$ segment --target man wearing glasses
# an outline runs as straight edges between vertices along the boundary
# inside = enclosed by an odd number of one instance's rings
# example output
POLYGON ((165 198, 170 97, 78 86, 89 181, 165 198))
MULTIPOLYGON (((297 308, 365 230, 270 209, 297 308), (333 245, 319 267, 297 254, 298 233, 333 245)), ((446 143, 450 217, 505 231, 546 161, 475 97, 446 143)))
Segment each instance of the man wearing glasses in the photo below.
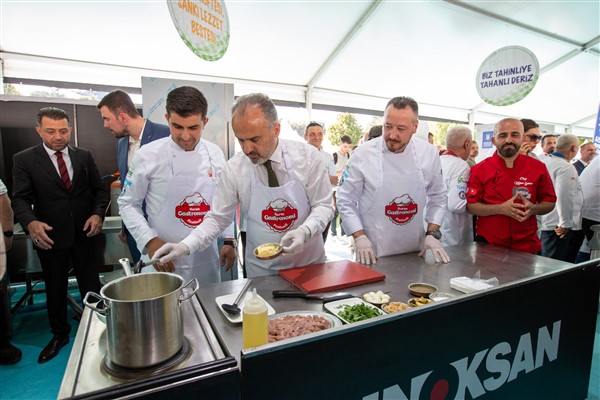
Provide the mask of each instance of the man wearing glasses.
POLYGON ((520 148, 520 153, 524 155, 528 155, 534 158, 539 159, 537 155, 533 151, 541 139, 542 137, 539 131, 539 125, 534 121, 530 119, 520 119, 524 127, 524 135, 522 144, 520 148))

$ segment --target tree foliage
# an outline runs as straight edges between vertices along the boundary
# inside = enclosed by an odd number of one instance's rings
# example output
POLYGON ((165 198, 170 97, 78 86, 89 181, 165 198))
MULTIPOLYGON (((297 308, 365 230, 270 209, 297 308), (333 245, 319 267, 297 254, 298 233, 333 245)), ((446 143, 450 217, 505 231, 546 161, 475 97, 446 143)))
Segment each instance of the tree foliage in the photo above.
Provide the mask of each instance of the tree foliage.
POLYGON ((430 129, 434 136, 434 143, 441 145, 444 149, 446 146, 446 136, 449 129, 454 126, 461 125, 456 123, 437 122, 433 124, 429 121, 430 129))
POLYGON ((329 126, 327 136, 332 145, 336 146, 340 144, 340 138, 345 135, 348 135, 352 140, 353 144, 357 144, 362 136, 363 134, 363 130, 354 115, 349 113, 338 114, 336 122, 329 126))
POLYGON ((4 84, 4 94, 9 95, 13 95, 20 96, 21 94, 14 85, 10 84, 4 84))

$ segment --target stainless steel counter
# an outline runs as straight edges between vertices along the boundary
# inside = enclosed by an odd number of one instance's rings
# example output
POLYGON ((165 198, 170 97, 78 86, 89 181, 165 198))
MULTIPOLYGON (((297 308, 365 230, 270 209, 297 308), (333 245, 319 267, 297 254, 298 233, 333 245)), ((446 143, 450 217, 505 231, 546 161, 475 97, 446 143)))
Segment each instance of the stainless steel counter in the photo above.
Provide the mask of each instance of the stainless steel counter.
MULTIPOLYGON (((436 285, 439 291, 452 293, 458 295, 463 294, 450 288, 450 279, 461 276, 474 277, 478 272, 482 279, 496 277, 501 285, 516 282, 524 279, 567 268, 570 264, 539 256, 509 250, 498 246, 471 243, 446 249, 452 261, 448 264, 436 264, 430 254, 425 258, 420 257, 416 253, 380 258, 373 268, 387 276, 384 281, 353 287, 344 290, 359 296, 363 293, 376 290, 388 291, 393 300, 406 302, 411 296, 408 290, 408 284, 416 282, 424 282, 436 285)), ((241 324, 230 323, 222 314, 215 302, 217 296, 239 292, 246 280, 238 280, 202 286, 198 293, 201 302, 218 334, 226 345, 230 353, 240 360, 242 337, 241 324)), ((301 310, 324 311, 321 301, 289 298, 273 298, 271 292, 276 289, 296 289, 281 277, 275 275, 266 277, 254 278, 252 287, 256 287, 259 294, 274 307, 277 313, 301 310)), ((420 308, 413 308, 407 313, 420 313, 420 308)), ((342 330, 348 327, 343 326, 335 329, 342 330)))

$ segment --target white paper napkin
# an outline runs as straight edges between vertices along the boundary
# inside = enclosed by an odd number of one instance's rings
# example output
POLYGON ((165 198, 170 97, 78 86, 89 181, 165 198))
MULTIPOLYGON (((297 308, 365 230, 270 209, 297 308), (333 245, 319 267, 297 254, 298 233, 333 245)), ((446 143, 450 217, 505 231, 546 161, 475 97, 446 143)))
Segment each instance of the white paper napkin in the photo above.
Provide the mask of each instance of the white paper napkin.
POLYGON ((470 293, 475 291, 488 289, 493 287, 493 286, 482 281, 462 276, 463 277, 458 277, 450 279, 450 286, 454 289, 460 291, 464 293, 470 293))

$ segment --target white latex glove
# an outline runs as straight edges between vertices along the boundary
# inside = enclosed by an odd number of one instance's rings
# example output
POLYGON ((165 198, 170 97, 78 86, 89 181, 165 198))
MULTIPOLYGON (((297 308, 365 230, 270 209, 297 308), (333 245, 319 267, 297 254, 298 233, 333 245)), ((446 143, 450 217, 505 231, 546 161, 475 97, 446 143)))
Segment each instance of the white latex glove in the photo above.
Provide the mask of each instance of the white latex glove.
POLYGON ((420 251, 419 256, 424 256, 427 250, 431 250, 432 253, 437 264, 441 261, 445 263, 449 263, 450 259, 443 247, 442 248, 441 242, 430 235, 426 235, 421 252, 420 251))
POLYGON ((371 242, 366 235, 360 235, 354 239, 355 245, 355 260, 359 263, 368 265, 376 263, 377 258, 376 253, 373 246, 371 242))
POLYGON ((285 234, 282 238, 280 244, 282 248, 284 254, 296 254, 302 252, 305 241, 309 238, 310 234, 308 228, 302 225, 298 228, 290 231, 285 234))
POLYGON ((166 243, 157 250, 153 256, 152 260, 160 259, 160 263, 164 264, 177 258, 183 256, 189 255, 190 251, 189 247, 183 243, 166 243))

